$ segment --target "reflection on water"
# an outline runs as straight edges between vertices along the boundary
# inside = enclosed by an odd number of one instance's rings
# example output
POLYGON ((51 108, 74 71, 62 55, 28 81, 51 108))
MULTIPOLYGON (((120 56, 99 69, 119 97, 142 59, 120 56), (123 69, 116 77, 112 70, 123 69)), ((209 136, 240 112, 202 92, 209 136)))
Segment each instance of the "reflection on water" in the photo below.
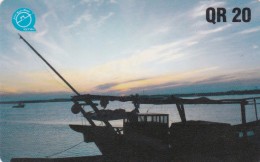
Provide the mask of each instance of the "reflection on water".
MULTIPOLYGON (((88 155, 101 155, 94 143, 80 143, 84 140, 82 134, 75 132, 69 128, 68 124, 82 124, 87 123, 80 114, 76 115, 72 114, 70 109, 73 103, 43 103, 41 104, 29 104, 23 109, 14 109, 9 105, 1 105, 0 112, 0 157, 3 162, 9 161, 13 157, 45 157, 54 154, 79 143, 81 144, 63 153, 53 156, 54 157, 85 156, 88 155)), ((219 122, 224 122, 232 124, 236 124, 241 123, 240 105, 185 105, 186 116, 188 120, 205 120, 219 122)), ((170 114, 170 123, 180 121, 180 119, 175 105, 141 105, 140 113, 165 113, 170 114)), ((130 112, 133 108, 131 102, 124 103, 116 102, 111 102, 106 109, 112 109, 123 108, 130 112)), ((247 121, 251 121, 255 120, 255 114, 253 105, 248 105, 246 110, 247 116, 247 121)), ((210 97, 214 99, 225 98, 240 98, 251 97, 247 95, 248 96, 224 96, 210 97)), ((122 121, 114 121, 110 122, 115 126, 122 126, 122 121)), ((88 107, 85 107, 84 110, 92 110, 88 107)), ((258 114, 260 114, 260 106, 258 106, 258 114)), ((101 125, 103 123, 97 123, 97 125, 101 125)))

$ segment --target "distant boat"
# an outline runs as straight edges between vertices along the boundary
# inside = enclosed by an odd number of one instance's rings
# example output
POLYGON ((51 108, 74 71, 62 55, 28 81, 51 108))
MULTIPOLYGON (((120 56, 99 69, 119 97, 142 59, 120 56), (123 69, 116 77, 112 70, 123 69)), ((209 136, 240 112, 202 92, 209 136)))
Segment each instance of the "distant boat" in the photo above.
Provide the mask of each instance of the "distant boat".
POLYGON ((25 104, 23 103, 18 103, 18 105, 15 105, 11 107, 13 108, 24 108, 25 106, 25 104))

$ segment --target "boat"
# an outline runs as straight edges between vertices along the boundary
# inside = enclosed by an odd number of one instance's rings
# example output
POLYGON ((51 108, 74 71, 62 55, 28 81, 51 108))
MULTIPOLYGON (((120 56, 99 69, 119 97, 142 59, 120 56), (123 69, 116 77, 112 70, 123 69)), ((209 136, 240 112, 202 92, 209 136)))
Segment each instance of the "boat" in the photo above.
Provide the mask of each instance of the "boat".
POLYGON ((20 102, 16 105, 12 106, 12 108, 24 108, 25 106, 26 105, 22 102, 20 102))
MULTIPOLYGON (((250 122, 246 122, 245 105, 250 104, 256 99, 246 99, 212 100, 204 97, 195 99, 184 99, 173 96, 159 98, 139 97, 139 99, 135 96, 101 96, 109 101, 132 101, 136 108, 131 112, 126 112, 126 117, 122 118, 123 126, 122 128, 113 127, 113 130, 106 126, 97 126, 69 125, 74 131, 82 133, 85 142, 95 142, 97 146, 108 161, 120 161, 124 159, 142 160, 169 161, 190 161, 194 160, 203 161, 212 161, 215 157, 219 160, 232 159, 236 161, 243 161, 248 158, 255 162, 260 158, 258 154, 260 149, 260 120, 250 122), (220 123, 208 121, 194 121, 186 119, 184 105, 189 104, 216 104, 220 105, 227 104, 236 104, 240 106, 241 110, 241 119, 242 123, 237 125, 231 125, 227 123, 220 123), (175 123, 169 123, 169 114, 148 113, 144 114, 137 113, 141 104, 157 104, 155 105, 175 104, 182 121, 175 123)), ((91 99, 98 99, 99 96, 87 95, 73 97, 74 102, 91 99)), ((85 118, 88 113, 83 110, 78 111, 72 110, 74 114, 81 112, 85 118)))
MULTIPOLYGON (((173 95, 162 96, 154 95, 139 96, 138 94, 126 96, 95 95, 87 94, 81 94, 56 71, 21 35, 19 35, 22 40, 53 70, 76 95, 71 97, 70 101, 74 103, 71 109, 73 114, 82 114, 84 118, 88 121, 89 125, 69 125, 72 130, 83 134, 84 142, 94 142, 103 155, 97 157, 63 158, 48 159, 22 158, 12 158, 13 162, 26 160, 27 161, 260 161, 260 122, 257 118, 256 100, 260 98, 228 99, 224 99, 214 100, 204 97, 189 99, 180 98, 173 95), (208 105, 212 104, 217 105, 230 105, 234 104, 239 106, 241 111, 241 124, 235 125, 231 125, 227 123, 222 123, 207 121, 196 121, 187 119, 185 112, 185 105, 197 105, 205 104, 208 105), (143 104, 166 105, 175 105, 180 117, 181 122, 169 123, 169 114, 163 113, 139 113, 139 110, 143 104), (109 103, 114 101, 125 102, 132 102, 134 110, 127 112, 121 109, 115 110, 107 110, 106 108, 109 103), (256 120, 252 122, 246 122, 246 105, 255 105, 256 120), (115 127, 109 122, 112 120, 119 120, 123 122, 123 127, 115 127), (88 106, 92 108, 92 112, 86 112, 82 106, 88 106), (101 121, 105 126, 99 126, 93 121, 101 121), (92 102, 99 101, 99 104, 92 102)), ((42 102, 44 101, 23 101, 25 103, 42 102)))

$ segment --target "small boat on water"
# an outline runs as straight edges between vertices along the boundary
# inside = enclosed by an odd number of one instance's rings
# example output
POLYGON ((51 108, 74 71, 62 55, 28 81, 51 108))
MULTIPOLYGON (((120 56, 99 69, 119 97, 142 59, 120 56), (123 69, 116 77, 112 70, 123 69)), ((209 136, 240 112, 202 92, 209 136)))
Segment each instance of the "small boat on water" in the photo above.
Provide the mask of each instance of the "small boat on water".
MULTIPOLYGON (((177 97, 172 95, 164 96, 141 96, 137 95, 123 96, 95 95, 82 95, 71 86, 21 35, 20 38, 49 66, 68 86, 77 95, 70 98, 74 104, 71 109, 73 114, 82 114, 84 118, 88 121, 89 125, 69 125, 72 130, 82 133, 85 142, 94 142, 102 153, 102 156, 92 157, 82 157, 58 158, 54 159, 50 158, 13 158, 12 162, 25 161, 114 161, 194 161, 260 161, 260 122, 257 118, 256 100, 260 98, 230 99, 214 100, 204 97, 193 99, 186 99, 177 97), (219 123, 208 121, 199 121, 187 120, 185 112, 185 105, 208 105, 212 104, 217 105, 234 104, 240 106, 241 114, 241 124, 235 125, 231 125, 227 123, 219 123), (164 105, 175 105, 178 111, 181 122, 169 123, 169 114, 161 113, 149 113, 143 114, 138 111, 143 104, 164 105), (117 110, 105 110, 108 104, 113 101, 126 102, 132 102, 133 106, 133 110, 129 112, 121 109, 117 110), (246 105, 255 105, 256 120, 252 122, 246 122, 246 105), (115 127, 109 122, 112 120, 121 120, 123 123, 123 127, 115 127), (93 112, 86 112, 82 106, 90 106, 93 112), (101 121, 105 126, 99 126, 93 121, 101 121), (92 101, 100 101, 99 106, 92 101)), ((39 101, 27 101, 27 103, 35 103, 39 101)))
POLYGON ((25 106, 25 104, 21 102, 20 102, 16 105, 12 106, 12 108, 24 108, 25 106))

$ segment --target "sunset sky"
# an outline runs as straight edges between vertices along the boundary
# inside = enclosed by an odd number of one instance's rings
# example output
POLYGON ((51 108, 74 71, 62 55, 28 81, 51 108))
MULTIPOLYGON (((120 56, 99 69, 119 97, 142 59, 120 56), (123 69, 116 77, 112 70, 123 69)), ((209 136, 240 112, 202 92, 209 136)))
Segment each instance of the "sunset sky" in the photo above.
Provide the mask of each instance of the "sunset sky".
POLYGON ((49 1, 45 0, 0 0, 0 94, 18 93, 69 92, 70 90, 29 48, 18 36, 18 32, 39 51, 80 93, 96 93, 119 94, 145 93, 150 94, 203 92, 252 89, 260 88, 260 0, 230 1, 219 1, 145 0, 56 0, 49 1), (36 32, 21 32, 15 29, 11 21, 13 13, 19 8, 30 8, 36 15, 36 32), (227 22, 213 24, 206 22, 205 13, 208 7, 225 7, 227 11, 227 22), (249 7, 252 12, 251 23, 237 23, 231 22, 234 15, 231 10, 235 7, 249 7))

